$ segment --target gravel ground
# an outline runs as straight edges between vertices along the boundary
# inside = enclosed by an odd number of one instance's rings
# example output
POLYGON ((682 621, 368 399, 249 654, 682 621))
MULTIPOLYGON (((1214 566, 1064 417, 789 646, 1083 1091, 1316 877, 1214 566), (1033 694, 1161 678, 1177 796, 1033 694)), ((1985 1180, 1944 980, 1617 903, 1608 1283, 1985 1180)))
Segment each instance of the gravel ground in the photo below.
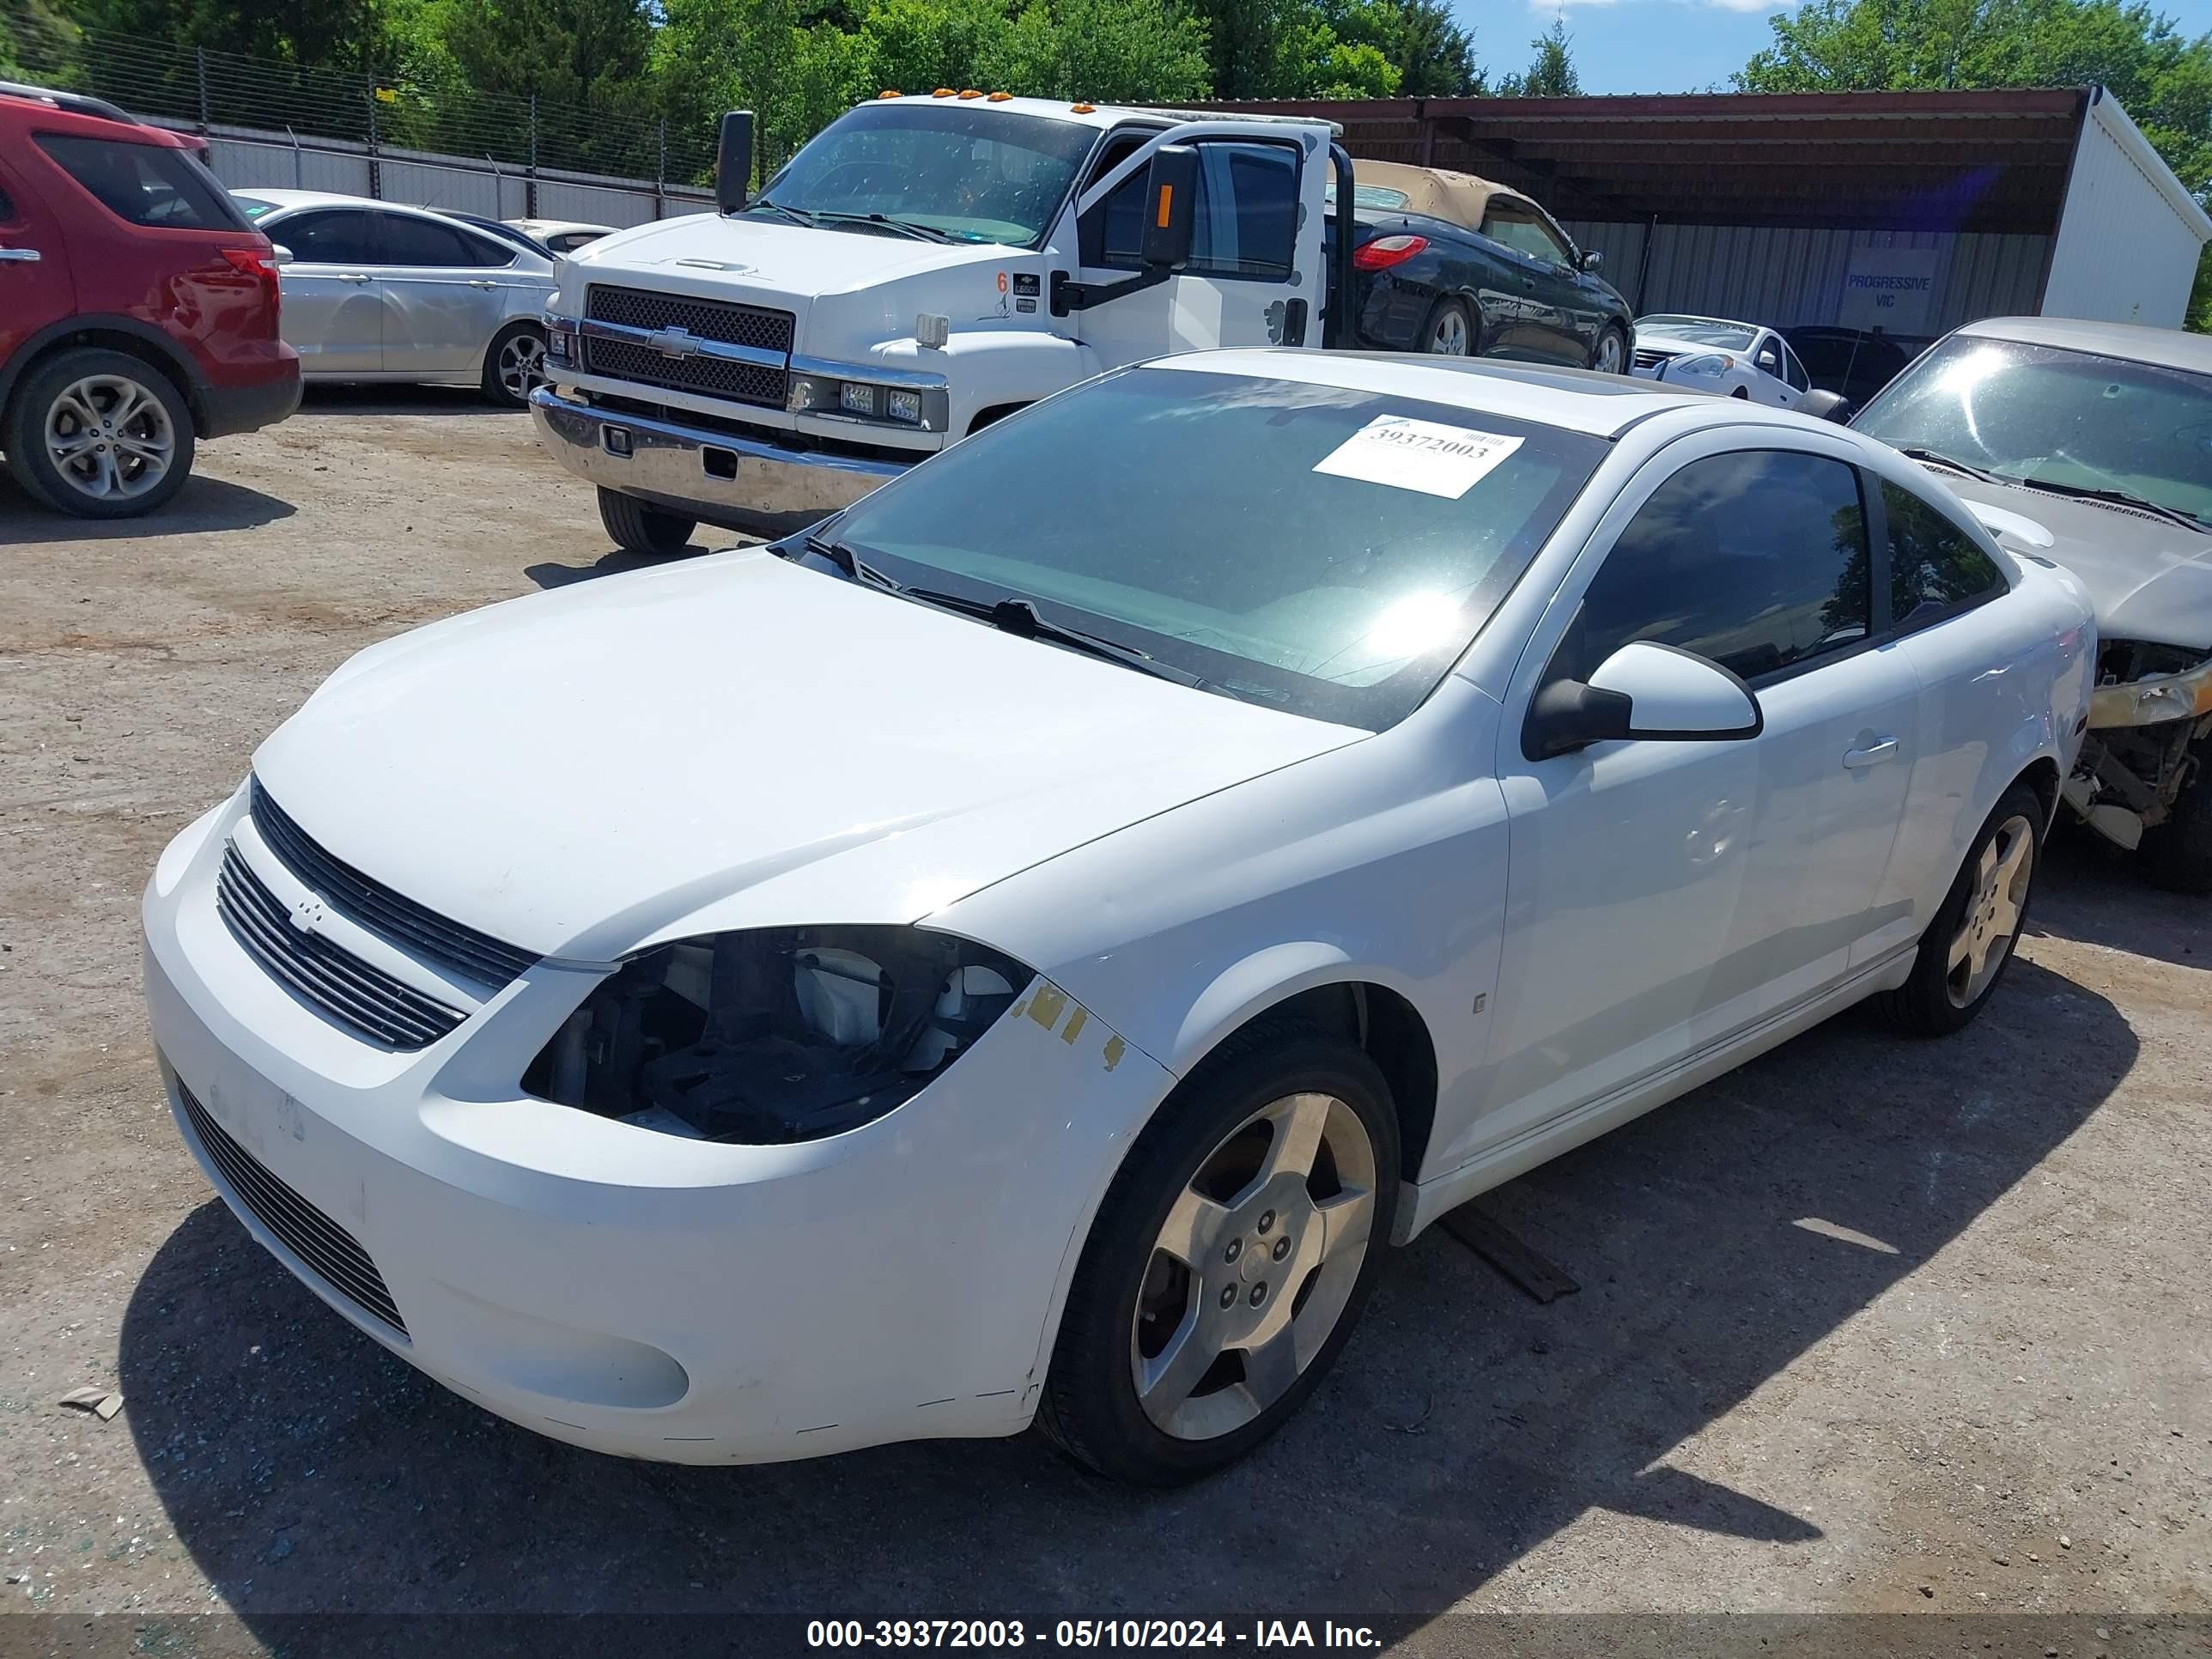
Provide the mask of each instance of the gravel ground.
MULTIPOLYGON (((1913 1045, 1852 1014, 1485 1200, 1486 1207, 1582 1285, 1540 1307, 1439 1230, 1395 1258, 1359 1335, 1302 1418, 1246 1465, 1200 1488, 1164 1496, 1121 1491, 1073 1472, 1033 1440, 916 1445, 778 1468, 686 1470, 600 1459, 512 1428, 420 1378, 329 1312, 244 1236, 188 1161, 162 1103, 140 1007, 135 928, 138 891, 164 840, 237 783, 256 741, 361 645, 462 607, 617 569, 586 490, 538 452, 524 420, 453 396, 322 394, 273 431, 213 445, 170 512, 112 531, 39 514, 0 483, 0 1607, 124 1615, 182 1650, 288 1646, 288 1616, 325 1612, 1133 1615, 1316 1610, 1422 1621, 1446 1613, 2081 1615, 2042 1626, 1918 1620, 1953 1652, 2002 1628, 2039 1650, 2201 1653, 2212 1637, 2212 905, 2152 894, 2100 847, 2063 836, 2046 863, 2033 936, 1984 1018, 1960 1039, 1913 1045), (120 1389, 126 1404, 108 1423, 55 1404, 82 1384, 120 1389)), ((0 1621, 0 1647, 51 1636, 52 1620, 0 1621)), ((1607 1626, 1583 1626, 1582 1651, 1617 1646, 1607 1626)))

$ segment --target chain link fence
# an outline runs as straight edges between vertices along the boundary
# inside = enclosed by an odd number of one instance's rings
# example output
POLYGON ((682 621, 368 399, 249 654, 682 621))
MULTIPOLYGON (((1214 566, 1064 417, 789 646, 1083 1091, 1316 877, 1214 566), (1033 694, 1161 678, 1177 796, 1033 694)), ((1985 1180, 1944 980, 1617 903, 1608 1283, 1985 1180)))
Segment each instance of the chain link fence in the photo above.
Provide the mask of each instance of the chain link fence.
POLYGON ((653 120, 538 100, 417 86, 401 80, 169 45, 56 22, 39 12, 0 9, 0 70, 36 84, 102 97, 148 120, 206 135, 216 172, 231 185, 327 190, 501 217, 573 219, 620 225, 698 210, 711 200, 714 137, 653 120))

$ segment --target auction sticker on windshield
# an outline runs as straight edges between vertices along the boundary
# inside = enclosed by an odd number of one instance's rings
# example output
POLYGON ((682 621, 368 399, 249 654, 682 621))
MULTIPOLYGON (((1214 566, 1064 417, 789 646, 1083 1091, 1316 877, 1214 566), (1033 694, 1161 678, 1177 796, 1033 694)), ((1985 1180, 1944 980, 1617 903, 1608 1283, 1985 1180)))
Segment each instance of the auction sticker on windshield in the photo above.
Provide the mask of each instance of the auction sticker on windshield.
POLYGON ((1520 447, 1523 439, 1398 416, 1376 416, 1314 466, 1315 473, 1349 477, 1456 500, 1520 447))

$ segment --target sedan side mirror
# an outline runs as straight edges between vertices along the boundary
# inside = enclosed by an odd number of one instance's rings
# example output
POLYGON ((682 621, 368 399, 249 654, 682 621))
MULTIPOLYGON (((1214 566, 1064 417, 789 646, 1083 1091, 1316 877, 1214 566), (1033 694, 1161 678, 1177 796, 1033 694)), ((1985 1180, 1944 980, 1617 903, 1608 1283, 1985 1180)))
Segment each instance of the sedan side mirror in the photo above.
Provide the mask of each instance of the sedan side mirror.
POLYGON ((1763 729, 1763 715, 1755 696, 1738 676, 1703 657, 1650 641, 1632 641, 1607 659, 1586 683, 1562 678, 1546 685, 1533 700, 1523 732, 1523 755, 1532 762, 1578 750, 1597 742, 1618 740, 1690 741, 1737 740, 1756 737, 1763 729))
POLYGON ((1146 205, 1140 246, 1140 260, 1148 270, 1167 272, 1180 271, 1188 265, 1193 240, 1194 213, 1200 158, 1194 147, 1170 143, 1156 149, 1149 163, 1145 198, 1146 205))
POLYGON ((1813 390, 1802 395, 1797 405, 1798 412, 1840 423, 1848 423, 1854 410, 1848 399, 1835 392, 1813 390))
POLYGON ((1603 256, 1601 251, 1588 250, 1580 254, 1579 269, 1584 272, 1595 274, 1602 268, 1603 256))
POLYGON ((295 258, 294 252, 289 247, 281 244, 273 244, 272 248, 272 256, 276 264, 281 266, 292 263, 295 258))

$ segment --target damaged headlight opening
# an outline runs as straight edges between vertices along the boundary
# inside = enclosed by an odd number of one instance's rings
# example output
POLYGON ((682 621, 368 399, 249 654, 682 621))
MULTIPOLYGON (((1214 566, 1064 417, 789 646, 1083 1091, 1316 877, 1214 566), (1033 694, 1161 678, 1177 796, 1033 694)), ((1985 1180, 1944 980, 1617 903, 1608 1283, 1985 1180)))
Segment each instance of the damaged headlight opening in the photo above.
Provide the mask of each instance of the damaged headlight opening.
POLYGON ((974 942, 904 925, 758 929, 676 941, 625 959, 569 1018, 525 1073, 524 1087, 542 1097, 666 1133, 731 1143, 778 1144, 814 1139, 857 1127, 896 1109, 951 1063, 1002 1015, 1033 975, 1027 967, 974 942))

